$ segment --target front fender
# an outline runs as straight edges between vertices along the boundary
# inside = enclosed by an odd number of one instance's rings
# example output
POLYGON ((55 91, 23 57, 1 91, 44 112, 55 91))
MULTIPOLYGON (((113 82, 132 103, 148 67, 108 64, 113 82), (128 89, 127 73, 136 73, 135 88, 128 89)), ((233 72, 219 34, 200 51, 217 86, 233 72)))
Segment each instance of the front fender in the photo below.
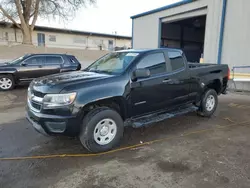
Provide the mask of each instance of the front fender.
POLYGON ((82 92, 79 92, 77 96, 76 102, 79 106, 83 107, 90 103, 96 102, 102 100, 109 99, 115 97, 122 97, 125 101, 126 92, 124 88, 118 85, 116 86, 110 85, 106 84, 108 85, 104 85, 96 87, 87 88, 82 90, 82 92))
POLYGON ((0 74, 15 74, 16 73, 16 69, 12 68, 1 68, 0 70, 0 74))

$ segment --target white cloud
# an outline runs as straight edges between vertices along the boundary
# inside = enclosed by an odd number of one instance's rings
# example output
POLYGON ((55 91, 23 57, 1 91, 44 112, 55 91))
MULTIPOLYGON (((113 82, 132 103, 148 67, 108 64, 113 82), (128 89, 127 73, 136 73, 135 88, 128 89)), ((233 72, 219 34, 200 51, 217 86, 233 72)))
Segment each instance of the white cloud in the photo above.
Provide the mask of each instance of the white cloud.
POLYGON ((75 18, 71 21, 65 24, 61 21, 56 21, 38 20, 37 25, 56 27, 68 29, 72 29, 79 30, 96 32, 105 33, 113 33, 116 31, 118 35, 126 35, 131 36, 132 24, 130 17, 131 16, 150 10, 163 6, 174 3, 181 0, 120 0, 97 0, 97 5, 82 9, 78 11, 75 18))

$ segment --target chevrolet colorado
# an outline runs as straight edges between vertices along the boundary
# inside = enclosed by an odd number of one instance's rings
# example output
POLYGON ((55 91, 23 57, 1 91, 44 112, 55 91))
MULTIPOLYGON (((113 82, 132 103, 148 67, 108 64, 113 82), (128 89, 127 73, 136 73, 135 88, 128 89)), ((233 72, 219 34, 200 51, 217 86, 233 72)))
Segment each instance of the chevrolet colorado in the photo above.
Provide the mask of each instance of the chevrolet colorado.
POLYGON ((229 69, 227 65, 208 64, 189 64, 181 50, 164 48, 165 49, 139 50, 130 50, 114 52, 107 54, 82 71, 64 73, 38 78, 32 81, 28 89, 27 106, 27 118, 36 130, 47 135, 60 135, 75 136, 79 138, 83 146, 92 152, 101 152, 109 150, 118 145, 123 136, 124 128, 126 126, 140 127, 193 111, 197 111, 200 116, 209 117, 215 112, 218 102, 218 95, 225 93, 229 76, 229 69))

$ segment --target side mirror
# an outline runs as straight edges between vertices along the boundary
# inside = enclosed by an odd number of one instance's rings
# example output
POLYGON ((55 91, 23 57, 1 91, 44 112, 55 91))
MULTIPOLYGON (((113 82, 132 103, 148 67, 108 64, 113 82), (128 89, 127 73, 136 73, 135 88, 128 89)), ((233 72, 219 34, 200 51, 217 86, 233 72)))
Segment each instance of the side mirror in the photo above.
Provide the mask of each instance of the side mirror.
POLYGON ((26 66, 28 64, 24 62, 23 63, 22 61, 21 66, 26 66))
POLYGON ((150 76, 150 70, 145 68, 141 69, 137 69, 133 72, 132 77, 132 81, 136 81, 137 79, 144 78, 149 78, 150 76))

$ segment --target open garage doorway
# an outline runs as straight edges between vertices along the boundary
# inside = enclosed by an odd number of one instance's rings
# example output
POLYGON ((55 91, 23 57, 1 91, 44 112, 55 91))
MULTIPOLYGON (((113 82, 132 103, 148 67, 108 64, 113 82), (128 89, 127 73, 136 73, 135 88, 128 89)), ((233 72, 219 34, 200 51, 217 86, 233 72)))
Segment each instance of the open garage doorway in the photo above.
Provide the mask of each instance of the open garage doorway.
POLYGON ((202 58, 203 57, 204 47, 205 29, 206 25, 206 15, 195 17, 184 19, 172 22, 166 22, 162 23, 161 28, 161 44, 160 42, 161 47, 177 48, 182 49, 185 53, 187 57, 188 62, 200 62, 200 58, 202 58))

